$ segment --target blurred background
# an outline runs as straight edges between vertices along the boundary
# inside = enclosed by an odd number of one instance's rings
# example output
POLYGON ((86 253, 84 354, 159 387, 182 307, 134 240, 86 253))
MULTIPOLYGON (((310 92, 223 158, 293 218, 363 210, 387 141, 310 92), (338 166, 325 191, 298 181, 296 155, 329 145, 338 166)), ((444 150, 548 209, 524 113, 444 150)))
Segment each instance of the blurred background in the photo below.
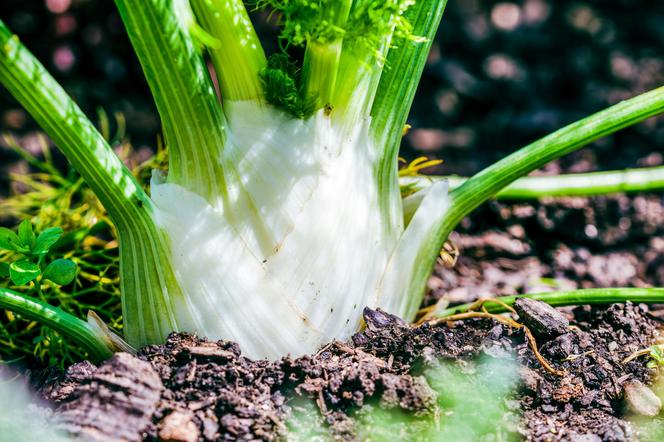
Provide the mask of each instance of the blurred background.
MULTIPOLYGON (((402 154, 408 159, 421 155, 442 159, 446 162, 431 172, 470 174, 530 141, 580 117, 664 83, 664 3, 660 0, 528 0, 512 1, 474 0, 450 0, 427 65, 409 122, 414 128, 404 140, 402 154)), ((155 147, 159 123, 149 92, 112 0, 3 0, 0 4, 0 16, 77 100, 92 119, 102 108, 110 116, 119 111, 125 116, 128 134, 135 148, 144 152, 155 147)), ((664 124, 655 120, 599 142, 592 150, 584 150, 548 167, 547 172, 591 170, 661 164, 664 141, 664 124)), ((6 91, 0 91, 0 132, 13 132, 27 149, 34 148, 34 132, 37 127, 6 91)), ((275 34, 274 26, 266 22, 265 14, 253 14, 260 34, 275 34)), ((14 167, 11 153, 0 149, 0 168, 14 167)), ((266 45, 268 51, 276 51, 276 39, 272 38, 272 45, 266 45)), ((7 180, 7 174, 0 172, 0 180, 7 180)))

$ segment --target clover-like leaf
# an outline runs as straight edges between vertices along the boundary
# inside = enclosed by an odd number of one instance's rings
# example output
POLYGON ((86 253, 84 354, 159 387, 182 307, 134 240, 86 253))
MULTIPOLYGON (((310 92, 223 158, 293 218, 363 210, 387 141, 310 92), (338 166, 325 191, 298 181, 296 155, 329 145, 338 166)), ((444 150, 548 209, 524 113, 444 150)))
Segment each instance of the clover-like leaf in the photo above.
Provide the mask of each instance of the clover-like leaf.
POLYGON ((9 229, 0 226, 0 248, 12 251, 23 252, 28 250, 23 246, 21 241, 16 233, 9 229))
POLYGON ((30 250, 34 247, 35 243, 35 236, 32 225, 30 221, 26 219, 19 224, 18 231, 18 237, 23 246, 28 250, 30 250))
POLYGON ((66 259, 56 259, 49 264, 44 271, 43 278, 50 280, 55 283, 61 285, 66 285, 72 282, 76 276, 77 270, 77 266, 73 261, 66 259))
POLYGON ((10 264, 9 269, 10 278, 15 285, 23 285, 28 283, 38 277, 40 273, 40 269, 38 265, 29 261, 25 260, 20 260, 22 261, 17 261, 10 264))
POLYGON ((46 254, 50 249, 58 240, 63 234, 63 230, 58 227, 46 229, 40 233, 35 242, 35 244, 32 250, 32 254, 41 255, 46 254))

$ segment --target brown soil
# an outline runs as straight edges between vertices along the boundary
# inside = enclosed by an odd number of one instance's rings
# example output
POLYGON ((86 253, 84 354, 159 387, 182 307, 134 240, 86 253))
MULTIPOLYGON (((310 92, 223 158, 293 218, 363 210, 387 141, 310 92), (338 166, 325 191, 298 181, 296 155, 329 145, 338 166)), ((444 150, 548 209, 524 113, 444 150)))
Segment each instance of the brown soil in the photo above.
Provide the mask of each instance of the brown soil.
MULTIPOLYGON (((196 441, 261 439, 274 440, 283 436, 293 394, 313 399, 329 426, 329 433, 339 439, 352 440, 357 436, 351 411, 371 400, 379 400, 382 408, 395 408, 431 415, 447 411, 438 409, 436 393, 417 372, 442 360, 452 361, 469 373, 480 356, 501 360, 513 357, 518 359, 520 383, 511 407, 523 416, 513 433, 535 441, 566 440, 632 440, 632 428, 623 419, 623 387, 630 382, 650 382, 653 374, 642 359, 623 364, 622 360, 636 350, 647 346, 655 339, 656 321, 649 316, 645 307, 626 304, 599 309, 577 308, 560 321, 570 319, 571 326, 553 328, 547 333, 540 331, 538 341, 542 354, 564 376, 557 376, 544 370, 525 341, 523 333, 488 319, 413 327, 392 316, 371 310, 365 310, 366 330, 357 334, 347 343, 333 342, 314 355, 295 359, 287 358, 275 362, 253 361, 241 356, 237 345, 227 342, 210 342, 193 336, 172 334, 165 345, 146 347, 136 358, 120 353, 96 369, 87 363, 72 366, 64 377, 45 391, 46 397, 56 403, 55 417, 59 427, 88 440, 147 440, 196 441)), ((531 324, 536 319, 522 313, 522 321, 531 324)))

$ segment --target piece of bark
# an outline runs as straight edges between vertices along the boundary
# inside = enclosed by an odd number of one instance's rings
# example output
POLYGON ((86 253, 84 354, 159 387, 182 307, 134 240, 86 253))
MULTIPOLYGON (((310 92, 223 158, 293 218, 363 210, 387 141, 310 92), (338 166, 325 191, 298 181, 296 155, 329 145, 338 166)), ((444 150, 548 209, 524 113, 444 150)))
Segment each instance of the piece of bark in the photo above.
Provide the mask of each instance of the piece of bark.
POLYGON ((388 313, 379 308, 375 310, 365 307, 363 311, 364 320, 366 324, 369 329, 375 330, 391 326, 391 325, 396 324, 404 323, 403 320, 396 316, 388 313))
POLYGON ((520 298, 515 301, 514 307, 524 325, 528 327, 536 337, 550 338, 558 336, 568 332, 569 328, 569 320, 560 312, 546 303, 528 298, 520 298))
POLYGON ((138 442, 143 439, 143 434, 151 423, 151 418, 158 404, 163 386, 159 377, 150 364, 126 353, 117 353, 83 381, 74 391, 67 400, 61 403, 55 411, 55 425, 84 441, 115 441, 138 442))

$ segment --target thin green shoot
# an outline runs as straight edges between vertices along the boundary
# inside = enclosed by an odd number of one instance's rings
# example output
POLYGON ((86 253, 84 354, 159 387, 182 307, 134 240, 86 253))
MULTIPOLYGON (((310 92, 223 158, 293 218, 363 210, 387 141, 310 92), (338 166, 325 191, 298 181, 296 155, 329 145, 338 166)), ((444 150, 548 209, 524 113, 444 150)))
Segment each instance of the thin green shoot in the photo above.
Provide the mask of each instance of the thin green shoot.
MULTIPOLYGON (((647 167, 619 170, 566 174, 551 176, 530 176, 520 178, 497 193, 494 198, 510 200, 524 200, 548 197, 583 196, 587 197, 617 193, 655 192, 664 190, 664 166, 647 167)), ((455 190, 465 183, 469 178, 456 176, 409 175, 400 177, 400 183, 403 195, 407 196, 427 187, 437 180, 445 180, 450 184, 450 189, 455 190)))
POLYGON ((27 296, 5 288, 0 288, 0 308, 11 310, 25 319, 36 321, 62 334, 86 351, 92 360, 99 361, 107 359, 120 347, 115 346, 113 340, 100 334, 86 322, 35 298, 27 296))
MULTIPOLYGON (((529 298, 544 302, 554 307, 576 305, 598 305, 629 302, 655 304, 664 303, 664 288, 594 288, 565 291, 557 291, 497 297, 495 303, 490 299, 484 300, 483 305, 487 312, 495 314, 508 312, 505 306, 512 306, 518 298, 529 298)), ((440 319, 468 311, 474 307, 477 303, 468 303, 438 310, 434 309, 426 313, 426 318, 436 318, 440 319)))

